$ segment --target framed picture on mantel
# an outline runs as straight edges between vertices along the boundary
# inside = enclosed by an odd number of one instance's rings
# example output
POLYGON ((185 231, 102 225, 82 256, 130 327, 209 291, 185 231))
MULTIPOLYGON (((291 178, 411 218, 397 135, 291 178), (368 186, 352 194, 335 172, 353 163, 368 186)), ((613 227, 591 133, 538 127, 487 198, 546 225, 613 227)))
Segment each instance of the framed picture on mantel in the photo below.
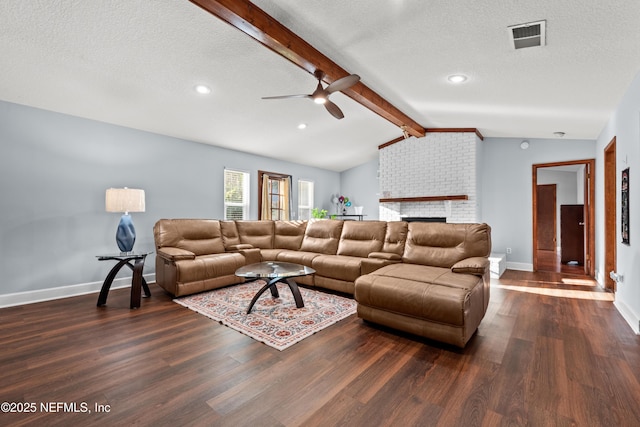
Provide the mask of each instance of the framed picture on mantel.
POLYGON ((621 227, 622 243, 630 245, 629 234, 629 222, 630 218, 629 207, 629 168, 622 171, 621 190, 621 227))

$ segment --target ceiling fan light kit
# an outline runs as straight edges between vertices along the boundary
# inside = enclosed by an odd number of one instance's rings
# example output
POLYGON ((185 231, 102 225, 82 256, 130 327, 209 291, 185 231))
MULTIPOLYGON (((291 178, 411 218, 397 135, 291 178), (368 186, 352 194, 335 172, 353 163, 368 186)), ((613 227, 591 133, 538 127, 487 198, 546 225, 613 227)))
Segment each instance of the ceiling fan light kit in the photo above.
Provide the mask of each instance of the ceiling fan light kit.
POLYGON ((345 90, 356 84, 361 79, 357 74, 352 74, 339 79, 330 84, 325 89, 322 85, 322 78, 324 77, 324 73, 320 70, 316 70, 315 75, 318 80, 318 83, 316 88, 312 94, 304 94, 264 97, 261 99, 277 99, 300 98, 310 98, 317 104, 324 105, 326 109, 331 115, 337 119, 341 119, 344 118, 344 114, 338 106, 329 100, 329 96, 333 93, 345 90))

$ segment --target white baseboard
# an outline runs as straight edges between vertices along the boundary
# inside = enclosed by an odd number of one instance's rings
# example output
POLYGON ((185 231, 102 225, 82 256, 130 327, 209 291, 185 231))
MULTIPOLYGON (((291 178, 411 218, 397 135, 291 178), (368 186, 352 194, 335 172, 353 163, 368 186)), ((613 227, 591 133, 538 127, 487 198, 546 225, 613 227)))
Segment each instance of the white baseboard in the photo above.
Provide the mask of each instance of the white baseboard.
MULTIPOLYGON (((615 298, 613 305, 629 325, 636 335, 640 335, 640 317, 633 313, 633 312, 626 304, 622 302, 615 298)), ((597 282, 600 287, 604 288, 604 277, 601 270, 595 270, 595 278, 597 282)))
POLYGON ((640 319, 627 305, 617 299, 614 301, 614 305, 618 311, 629 325, 636 335, 640 335, 640 319))
MULTIPOLYGON (((15 293, 0 295, 0 308, 22 305, 46 301, 93 293, 98 293, 101 289, 103 282, 95 282, 65 286, 53 288, 15 293)), ((114 280, 110 289, 126 288, 131 286, 131 276, 128 277, 118 278, 114 280)), ((143 275, 147 283, 151 283, 155 281, 155 274, 143 275)))
POLYGON ((509 262, 507 262, 507 269, 522 271, 527 271, 532 272, 533 270, 533 265, 529 263, 509 262))
POLYGON ((594 278, 600 287, 604 288, 604 277, 601 270, 596 269, 594 278))

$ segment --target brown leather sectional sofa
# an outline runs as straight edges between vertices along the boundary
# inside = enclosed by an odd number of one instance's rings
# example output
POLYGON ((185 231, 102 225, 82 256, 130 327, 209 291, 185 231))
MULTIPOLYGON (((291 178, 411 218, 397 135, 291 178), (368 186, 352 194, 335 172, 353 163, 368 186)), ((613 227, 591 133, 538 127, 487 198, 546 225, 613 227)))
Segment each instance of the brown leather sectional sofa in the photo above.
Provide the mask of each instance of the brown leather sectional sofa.
POLYGON ((316 274, 295 279, 300 283, 352 294, 358 303, 358 316, 366 320, 463 348, 476 330, 486 311, 489 299, 489 256, 491 248, 490 227, 486 224, 409 223, 403 222, 322 220, 316 221, 225 221, 198 219, 161 219, 153 226, 156 249, 156 283, 174 296, 186 295, 243 282, 234 273, 240 266, 261 261, 284 261, 306 265, 316 270, 316 274))

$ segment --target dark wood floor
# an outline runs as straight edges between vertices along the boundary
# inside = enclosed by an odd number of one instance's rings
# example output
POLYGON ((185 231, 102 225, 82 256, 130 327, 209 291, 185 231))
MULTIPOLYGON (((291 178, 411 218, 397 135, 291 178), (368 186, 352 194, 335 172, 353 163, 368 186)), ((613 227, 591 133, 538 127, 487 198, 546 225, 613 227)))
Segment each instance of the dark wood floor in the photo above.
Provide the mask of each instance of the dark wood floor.
POLYGON ((152 296, 137 310, 129 310, 128 289, 111 292, 107 307, 95 308, 97 294, 0 310, 0 402, 37 403, 36 413, 0 413, 0 425, 56 425, 287 426, 431 426, 640 426, 640 340, 612 306, 611 297, 586 278, 549 273, 506 272, 501 279, 493 282, 491 304, 478 332, 463 351, 372 326, 353 316, 281 352, 260 343, 172 302, 157 286, 151 284, 152 296), (42 412, 40 402, 76 402, 81 412, 85 401, 92 413, 42 412), (96 413, 94 404, 108 405, 109 412, 96 413))
POLYGON ((540 271, 548 271, 569 274, 573 274, 584 275, 584 265, 571 264, 561 263, 561 254, 555 251, 539 250, 537 251, 538 269, 540 271))

